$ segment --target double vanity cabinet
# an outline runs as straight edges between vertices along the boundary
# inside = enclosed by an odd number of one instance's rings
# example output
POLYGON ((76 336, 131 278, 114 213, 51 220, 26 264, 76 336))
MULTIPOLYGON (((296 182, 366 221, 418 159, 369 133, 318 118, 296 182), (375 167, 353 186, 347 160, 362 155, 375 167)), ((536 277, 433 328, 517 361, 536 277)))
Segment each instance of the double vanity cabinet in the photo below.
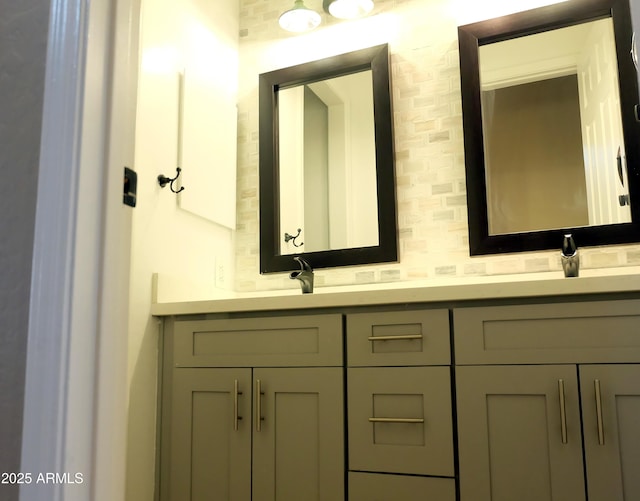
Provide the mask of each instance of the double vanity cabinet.
POLYGON ((610 501, 640 498, 640 294, 402 303, 206 313, 165 316, 163 333, 158 490, 160 501, 208 500, 257 501, 458 501, 610 501))

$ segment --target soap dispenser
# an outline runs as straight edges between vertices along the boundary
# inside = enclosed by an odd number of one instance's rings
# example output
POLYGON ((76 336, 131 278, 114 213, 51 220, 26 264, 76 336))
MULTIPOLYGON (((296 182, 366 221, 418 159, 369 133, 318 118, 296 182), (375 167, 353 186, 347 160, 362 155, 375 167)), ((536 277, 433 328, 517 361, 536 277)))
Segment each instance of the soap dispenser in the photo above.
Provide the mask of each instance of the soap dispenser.
POLYGON ((579 267, 580 261, 577 247, 571 234, 565 234, 563 240, 561 252, 561 261, 565 277, 578 277, 579 273, 579 267))

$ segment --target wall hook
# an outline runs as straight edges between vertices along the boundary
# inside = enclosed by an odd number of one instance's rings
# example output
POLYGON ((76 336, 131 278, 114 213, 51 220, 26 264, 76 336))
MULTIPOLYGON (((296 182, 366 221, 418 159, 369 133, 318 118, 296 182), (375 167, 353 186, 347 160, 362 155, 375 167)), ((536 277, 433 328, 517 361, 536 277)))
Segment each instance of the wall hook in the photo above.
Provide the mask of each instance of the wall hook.
POLYGON ((296 238, 300 237, 301 230, 299 227, 297 230, 297 234, 294 236, 287 233, 284 234, 284 239, 285 243, 292 241, 294 247, 300 247, 305 244, 301 241, 298 245, 296 242, 296 238))
POLYGON ((185 189, 184 187, 180 187, 180 189, 176 191, 173 186, 173 184, 178 178, 180 175, 181 169, 182 168, 178 167, 176 168, 177 174, 174 178, 169 178, 161 174, 157 177, 159 185, 164 188, 168 183, 170 186, 170 188, 173 193, 179 193, 185 189))

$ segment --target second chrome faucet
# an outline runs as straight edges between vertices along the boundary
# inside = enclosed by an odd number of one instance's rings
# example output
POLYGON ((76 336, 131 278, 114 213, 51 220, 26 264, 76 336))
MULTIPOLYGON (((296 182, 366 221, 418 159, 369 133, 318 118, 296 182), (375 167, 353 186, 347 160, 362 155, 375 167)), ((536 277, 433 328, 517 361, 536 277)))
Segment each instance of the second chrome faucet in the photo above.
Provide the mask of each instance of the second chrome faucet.
POLYGON ((561 251, 561 262, 565 277, 579 277, 579 272, 580 260, 577 247, 571 234, 565 234, 563 240, 561 251))

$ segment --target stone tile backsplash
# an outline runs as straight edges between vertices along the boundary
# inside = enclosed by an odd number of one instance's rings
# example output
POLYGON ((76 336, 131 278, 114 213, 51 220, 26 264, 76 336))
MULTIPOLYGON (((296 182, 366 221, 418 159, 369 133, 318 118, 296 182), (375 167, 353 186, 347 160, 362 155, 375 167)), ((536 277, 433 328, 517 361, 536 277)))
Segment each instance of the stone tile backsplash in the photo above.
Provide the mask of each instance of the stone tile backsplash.
MULTIPOLYGON (((457 40, 457 21, 452 13, 453 0, 377 0, 374 12, 370 19, 342 23, 322 13, 323 24, 309 35, 289 35, 276 24, 280 13, 292 7, 293 0, 241 0, 240 25, 240 87, 239 98, 236 256, 236 291, 252 291, 297 288, 286 273, 259 275, 258 125, 258 76, 261 72, 300 63, 316 58, 304 59, 304 52, 317 53, 318 47, 344 39, 344 49, 337 48, 326 56, 381 43, 389 43, 391 55, 399 250, 400 260, 396 263, 317 270, 316 287, 468 276, 477 276, 561 271, 559 250, 516 254, 470 257, 468 248, 466 195, 462 117, 457 40), (295 47, 297 51, 288 61, 287 47, 295 47)), ((582 268, 608 268, 640 264, 640 245, 581 248, 582 268)), ((322 12, 322 1, 306 0, 306 6, 322 12)))

